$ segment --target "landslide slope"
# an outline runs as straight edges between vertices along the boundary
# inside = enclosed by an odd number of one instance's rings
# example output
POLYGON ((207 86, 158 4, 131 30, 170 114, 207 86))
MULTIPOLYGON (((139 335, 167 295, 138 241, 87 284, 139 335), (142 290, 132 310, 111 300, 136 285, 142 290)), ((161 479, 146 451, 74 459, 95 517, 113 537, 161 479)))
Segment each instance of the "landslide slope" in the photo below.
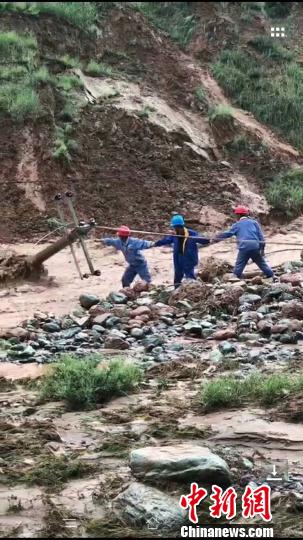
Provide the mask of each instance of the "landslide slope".
MULTIPOLYGON (((76 195, 76 205, 83 218, 95 217, 101 225, 114 225, 124 222, 134 227, 161 230, 173 211, 183 212, 192 222, 212 227, 223 224, 234 203, 240 200, 250 205, 258 215, 268 216, 269 208, 263 190, 276 173, 302 162, 300 153, 244 111, 231 106, 212 75, 209 62, 200 59, 194 38, 185 52, 131 3, 91 3, 92 9, 88 22, 69 17, 51 8, 42 13, 29 2, 17 12, 13 3, 1 3, 0 34, 0 76, 3 83, 0 95, 0 145, 1 151, 0 192, 2 207, 0 238, 2 242, 12 241, 17 237, 28 238, 47 229, 55 212, 53 197, 59 191, 70 188, 76 195), (239 140, 245 141, 245 149, 238 151, 239 140)), ((81 9, 85 3, 64 3, 81 9)))

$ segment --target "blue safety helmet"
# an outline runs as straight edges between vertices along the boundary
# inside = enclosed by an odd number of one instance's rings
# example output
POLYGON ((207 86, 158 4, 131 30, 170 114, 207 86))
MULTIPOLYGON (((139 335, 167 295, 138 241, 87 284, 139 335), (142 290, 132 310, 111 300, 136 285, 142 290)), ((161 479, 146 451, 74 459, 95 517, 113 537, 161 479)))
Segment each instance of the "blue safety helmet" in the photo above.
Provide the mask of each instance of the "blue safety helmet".
POLYGON ((174 215, 171 220, 171 226, 173 227, 180 226, 184 226, 185 224, 185 222, 183 216, 179 215, 174 215))

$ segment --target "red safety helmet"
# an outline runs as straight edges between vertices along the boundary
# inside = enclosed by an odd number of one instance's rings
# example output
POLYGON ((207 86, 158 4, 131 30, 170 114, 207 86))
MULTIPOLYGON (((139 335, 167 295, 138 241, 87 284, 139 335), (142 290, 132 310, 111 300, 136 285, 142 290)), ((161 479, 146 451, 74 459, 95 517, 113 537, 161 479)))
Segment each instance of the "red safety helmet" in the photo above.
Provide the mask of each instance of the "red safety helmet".
POLYGON ((120 237, 126 237, 130 236, 130 231, 129 227, 125 226, 120 226, 118 230, 117 231, 117 235, 120 237))
POLYGON ((234 214, 239 215, 249 215, 250 212, 248 207, 243 206, 239 205, 234 210, 234 214))

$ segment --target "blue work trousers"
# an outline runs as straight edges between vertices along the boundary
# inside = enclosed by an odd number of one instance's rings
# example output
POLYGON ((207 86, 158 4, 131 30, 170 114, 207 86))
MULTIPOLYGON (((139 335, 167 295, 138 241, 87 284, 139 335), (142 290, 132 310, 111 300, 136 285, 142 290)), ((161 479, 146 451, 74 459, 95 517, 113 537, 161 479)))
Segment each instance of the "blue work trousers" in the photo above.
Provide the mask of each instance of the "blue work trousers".
POLYGON ((240 279, 246 266, 250 259, 253 261, 268 278, 273 277, 274 273, 270 267, 267 263, 264 256, 260 254, 260 250, 257 249, 253 250, 239 250, 234 270, 234 274, 240 279))
POLYGON ((123 288, 125 287, 129 287, 137 275, 144 281, 148 283, 152 282, 151 281, 151 275, 149 271, 147 263, 144 263, 140 265, 129 265, 126 269, 122 277, 122 284, 123 288))

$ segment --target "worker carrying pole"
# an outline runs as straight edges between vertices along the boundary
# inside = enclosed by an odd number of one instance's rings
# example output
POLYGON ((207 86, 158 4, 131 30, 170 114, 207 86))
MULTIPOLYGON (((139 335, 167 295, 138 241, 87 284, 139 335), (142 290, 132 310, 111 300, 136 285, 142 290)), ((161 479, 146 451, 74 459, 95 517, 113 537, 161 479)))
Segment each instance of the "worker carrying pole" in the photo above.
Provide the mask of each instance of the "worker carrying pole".
POLYGON ((266 261, 264 256, 265 252, 265 238, 260 225, 257 221, 251 218, 249 209, 247 207, 239 205, 234 210, 234 214, 238 216, 238 220, 229 230, 217 235, 212 239, 212 244, 235 236, 237 240, 238 248, 238 254, 234 269, 234 274, 240 279, 250 259, 255 263, 266 276, 268 278, 273 278, 273 281, 278 281, 273 271, 266 261))
POLYGON ((100 239, 101 243, 107 246, 111 246, 122 252, 126 261, 127 261, 128 265, 122 277, 122 288, 129 287, 137 275, 149 285, 151 282, 151 276, 146 259, 145 259, 140 250, 148 249, 154 246, 154 242, 138 239, 130 236, 130 229, 126 226, 120 226, 117 231, 117 238, 108 238, 100 239))
POLYGON ((207 245, 211 242, 209 239, 202 236, 195 231, 186 227, 184 218, 180 215, 174 215, 171 220, 171 226, 174 230, 176 234, 168 235, 154 243, 154 247, 173 245, 174 278, 174 285, 177 289, 181 284, 183 278, 196 280, 195 268, 198 264, 198 244, 207 245))

